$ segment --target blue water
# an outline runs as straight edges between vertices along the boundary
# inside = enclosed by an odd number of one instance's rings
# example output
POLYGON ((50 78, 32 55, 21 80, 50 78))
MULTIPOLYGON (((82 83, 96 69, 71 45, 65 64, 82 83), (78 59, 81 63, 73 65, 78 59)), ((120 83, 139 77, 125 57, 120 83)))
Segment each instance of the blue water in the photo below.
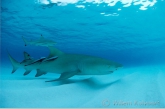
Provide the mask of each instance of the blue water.
MULTIPOLYGON (((5 73, 3 69, 7 67, 8 71, 7 73, 10 74, 12 67, 7 55, 6 48, 14 58, 19 61, 19 62, 23 60, 23 53, 24 51, 28 52, 31 56, 35 58, 39 58, 45 56, 49 54, 47 47, 38 46, 30 45, 25 47, 22 38, 22 36, 29 40, 35 40, 39 39, 41 34, 47 39, 54 40, 57 44, 54 46, 64 52, 70 53, 81 54, 85 54, 105 58, 120 63, 125 67, 131 67, 146 66, 150 65, 152 66, 165 65, 165 13, 165 4, 164 0, 154 0, 149 1, 145 0, 141 1, 119 1, 115 3, 115 0, 109 3, 105 2, 102 0, 97 0, 101 2, 100 3, 93 0, 86 0, 86 3, 82 0, 71 2, 72 0, 67 2, 64 0, 59 0, 57 3, 56 0, 2 0, 1 3, 1 73, 5 73), (139 2, 136 6, 135 4, 139 2)), ((74 102, 71 106, 66 104, 66 106, 74 107, 78 106, 81 107, 92 107, 89 104, 85 105, 74 105, 74 102)), ((55 105, 49 107, 53 107, 65 107, 65 106, 55 105)), ((2 107, 8 107, 7 103, 2 105, 2 107)), ((157 107, 164 107, 164 104, 163 104, 157 107)), ((48 107, 50 105, 40 106, 43 107, 48 107)), ((97 105, 93 105, 94 107, 100 107, 97 105)), ((14 107, 14 105, 10 105, 9 107, 14 107)), ((163 70, 161 68, 158 67, 159 70, 163 70)), ((33 105, 30 107, 38 107, 33 105)))

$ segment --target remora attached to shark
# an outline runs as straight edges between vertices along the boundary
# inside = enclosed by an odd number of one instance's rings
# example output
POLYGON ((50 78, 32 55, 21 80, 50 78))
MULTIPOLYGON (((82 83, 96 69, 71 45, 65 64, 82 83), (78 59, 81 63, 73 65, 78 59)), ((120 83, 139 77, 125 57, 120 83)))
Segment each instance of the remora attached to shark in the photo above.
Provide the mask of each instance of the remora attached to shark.
MULTIPOLYGON (((12 64, 13 68, 12 73, 13 73, 19 68, 24 68, 24 66, 28 64, 33 62, 35 60, 26 52, 24 52, 24 60, 21 62, 16 61, 10 54, 7 50, 8 56, 12 64)), ((28 74, 32 71, 29 70, 25 70, 27 71, 23 74, 26 75, 28 74)))
POLYGON ((46 39, 41 35, 40 39, 39 40, 31 41, 26 40, 22 35, 22 38, 25 43, 25 46, 29 45, 42 46, 48 46, 46 47, 50 46, 54 46, 56 43, 54 41, 46 39))
MULTIPOLYGON (((97 57, 85 55, 77 54, 72 54, 64 53, 61 51, 53 47, 49 47, 50 51, 50 56, 47 57, 51 57, 56 56, 59 58, 52 58, 54 59, 48 58, 47 59, 49 60, 45 61, 42 61, 45 59, 38 61, 34 62, 30 64, 25 65, 25 69, 37 69, 37 74, 35 75, 41 75, 46 72, 55 73, 61 74, 61 75, 58 79, 52 80, 50 81, 55 81, 64 80, 69 78, 75 75, 103 75, 112 73, 119 68, 123 66, 122 65, 105 59, 97 57)), ((48 81, 46 82, 51 82, 49 81, 48 81)))

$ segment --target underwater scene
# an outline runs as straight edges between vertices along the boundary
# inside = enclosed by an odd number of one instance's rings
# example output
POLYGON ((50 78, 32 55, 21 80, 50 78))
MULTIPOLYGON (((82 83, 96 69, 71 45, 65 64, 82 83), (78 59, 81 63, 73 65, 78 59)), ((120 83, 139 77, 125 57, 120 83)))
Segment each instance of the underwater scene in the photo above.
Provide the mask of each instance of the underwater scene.
POLYGON ((0 107, 3 108, 161 108, 165 107, 165 0, 1 0, 1 31, 0 86, 0 107))

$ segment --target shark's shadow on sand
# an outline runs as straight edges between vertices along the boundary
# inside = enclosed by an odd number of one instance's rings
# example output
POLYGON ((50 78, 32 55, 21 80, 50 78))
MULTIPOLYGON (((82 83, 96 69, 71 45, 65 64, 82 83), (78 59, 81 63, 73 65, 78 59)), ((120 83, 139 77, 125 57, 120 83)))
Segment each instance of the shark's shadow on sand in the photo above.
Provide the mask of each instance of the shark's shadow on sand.
MULTIPOLYGON (((60 81, 46 82, 41 83, 46 85, 43 86, 49 87, 53 87, 66 85, 79 84, 79 86, 84 87, 82 88, 97 90, 106 88, 117 83, 121 82, 121 79, 119 79, 112 81, 104 83, 93 77, 88 77, 90 78, 82 79, 69 79, 60 81)), ((28 77, 24 78, 24 77, 22 78, 17 78, 17 80, 30 80, 34 81, 32 80, 39 81, 41 80, 44 81, 42 80, 46 81, 47 79, 51 79, 46 77, 44 78, 45 77, 41 78, 30 77, 26 78, 28 77)))
POLYGON ((106 83, 102 83, 95 79, 96 78, 91 77, 91 78, 84 79, 82 80, 78 80, 70 79, 62 81, 50 82, 46 83, 49 84, 51 84, 53 86, 57 86, 71 84, 78 84, 82 87, 92 89, 96 90, 94 89, 103 89, 112 85, 116 83, 120 82, 121 79, 116 80, 111 82, 106 83))

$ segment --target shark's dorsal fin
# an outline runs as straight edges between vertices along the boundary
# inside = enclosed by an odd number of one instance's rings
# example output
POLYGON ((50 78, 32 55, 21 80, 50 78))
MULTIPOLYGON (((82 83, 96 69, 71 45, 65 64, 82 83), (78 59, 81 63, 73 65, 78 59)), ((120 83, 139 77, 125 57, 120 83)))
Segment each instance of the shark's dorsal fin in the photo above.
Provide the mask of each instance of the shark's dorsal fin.
POLYGON ((48 57, 49 58, 56 56, 59 56, 65 54, 63 52, 54 47, 50 46, 48 47, 50 51, 50 53, 48 57))
POLYGON ((24 58, 25 60, 30 59, 31 59, 31 56, 26 52, 24 52, 24 58))

